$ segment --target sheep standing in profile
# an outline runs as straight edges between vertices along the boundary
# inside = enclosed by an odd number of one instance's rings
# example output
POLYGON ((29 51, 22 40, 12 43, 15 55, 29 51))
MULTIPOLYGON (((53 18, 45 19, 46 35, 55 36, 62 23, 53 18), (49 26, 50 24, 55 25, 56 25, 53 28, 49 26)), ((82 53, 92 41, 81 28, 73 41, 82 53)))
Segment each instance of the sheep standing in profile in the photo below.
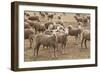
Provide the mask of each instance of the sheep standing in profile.
POLYGON ((56 56, 55 52, 56 46, 56 38, 55 34, 48 35, 46 34, 37 34, 36 37, 35 42, 36 42, 34 50, 34 56, 36 52, 37 57, 38 55, 39 49, 41 45, 45 46, 46 47, 53 48, 54 50, 54 56, 56 56))
POLYGON ((24 28, 24 39, 28 39, 30 42, 30 48, 32 48, 33 39, 34 35, 34 33, 33 29, 29 28, 31 29, 26 28, 25 30, 24 28))
POLYGON ((78 38, 81 34, 82 30, 79 28, 73 28, 70 24, 68 27, 68 35, 73 36, 74 36, 77 41, 78 38))
POLYGON ((36 21, 40 22, 40 20, 38 16, 31 16, 27 19, 34 21, 36 21))
POLYGON ((82 34, 82 37, 81 46, 82 49, 84 43, 85 47, 86 49, 87 47, 87 41, 91 40, 90 39, 90 34, 89 30, 84 30, 82 34))

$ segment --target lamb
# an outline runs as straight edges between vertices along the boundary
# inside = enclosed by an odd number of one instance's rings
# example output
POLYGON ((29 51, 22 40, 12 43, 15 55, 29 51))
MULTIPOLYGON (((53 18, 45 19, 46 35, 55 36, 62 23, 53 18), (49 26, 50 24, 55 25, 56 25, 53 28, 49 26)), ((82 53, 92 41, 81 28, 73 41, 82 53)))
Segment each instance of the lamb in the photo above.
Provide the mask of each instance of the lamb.
POLYGON ((45 46, 46 47, 53 48, 54 50, 54 56, 56 56, 55 52, 56 46, 56 38, 55 34, 50 35, 44 34, 40 34, 36 35, 36 41, 35 39, 36 44, 34 50, 34 55, 35 57, 35 52, 38 52, 36 53, 38 57, 38 55, 39 49, 41 45, 45 46))
POLYGON ((27 29, 29 28, 25 29, 24 30, 24 39, 28 39, 30 42, 30 48, 32 48, 33 39, 34 37, 34 33, 33 29, 27 29))
POLYGON ((91 40, 90 39, 90 34, 89 30, 84 30, 82 34, 82 38, 81 45, 81 49, 83 46, 83 42, 85 46, 86 49, 87 47, 87 41, 91 40))

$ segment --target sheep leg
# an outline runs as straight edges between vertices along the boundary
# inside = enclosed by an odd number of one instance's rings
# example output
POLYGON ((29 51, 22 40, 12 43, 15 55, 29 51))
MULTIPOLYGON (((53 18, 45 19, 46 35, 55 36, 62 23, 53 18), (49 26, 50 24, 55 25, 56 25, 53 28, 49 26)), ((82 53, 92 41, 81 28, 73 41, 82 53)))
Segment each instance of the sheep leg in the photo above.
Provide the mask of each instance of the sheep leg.
POLYGON ((35 55, 35 50, 37 52, 37 56, 38 56, 38 52, 39 50, 40 44, 39 44, 35 46, 34 51, 34 57, 35 55))
POLYGON ((33 39, 30 39, 30 50, 32 47, 33 39))
POLYGON ((78 36, 75 36, 76 44, 78 44, 77 41, 78 43, 77 39, 78 41, 78 36))
MULTIPOLYGON (((78 37, 79 39, 78 40, 81 40, 81 34, 79 34, 78 37)), ((79 41, 79 42, 80 42, 81 41, 79 41)))
POLYGON ((37 55, 38 57, 39 48, 37 48, 37 55))
POLYGON ((54 57, 56 57, 56 53, 55 55, 56 51, 54 46, 54 57))
POLYGON ((85 40, 84 45, 85 43, 85 47, 87 50, 87 40, 85 40))
POLYGON ((47 47, 48 51, 48 52, 50 55, 51 57, 51 51, 49 47, 47 47))
POLYGON ((66 45, 64 43, 63 48, 63 55, 65 52, 66 45))
POLYGON ((34 55, 35 57, 36 46, 34 49, 34 55))
POLYGON ((34 55, 35 57, 35 52, 37 49, 37 44, 34 49, 34 55))
POLYGON ((81 44, 81 48, 83 48, 83 46, 84 38, 82 38, 81 44))
POLYGON ((37 55, 38 57, 39 47, 40 49, 40 44, 38 44, 37 47, 37 55))
POLYGON ((63 55, 64 53, 64 45, 62 43, 62 51, 61 51, 63 55))

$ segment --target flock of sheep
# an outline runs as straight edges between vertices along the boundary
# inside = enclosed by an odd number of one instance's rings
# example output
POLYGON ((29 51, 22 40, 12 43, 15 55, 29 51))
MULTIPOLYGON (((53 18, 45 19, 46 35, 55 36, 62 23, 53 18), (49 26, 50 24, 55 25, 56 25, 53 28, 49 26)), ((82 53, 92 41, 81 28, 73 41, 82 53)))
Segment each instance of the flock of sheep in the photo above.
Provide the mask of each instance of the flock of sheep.
POLYGON ((78 26, 77 27, 73 27, 75 26, 69 24, 67 27, 62 18, 65 14, 66 15, 65 13, 59 14, 55 13, 41 12, 36 12, 38 13, 33 12, 33 14, 30 14, 30 13, 26 11, 24 14, 24 37, 25 41, 27 38, 30 42, 30 48, 34 49, 34 56, 38 56, 39 52, 39 50, 41 47, 42 45, 42 48, 46 48, 54 50, 53 51, 53 53, 56 58, 56 55, 57 57, 56 52, 60 51, 61 53, 65 53, 64 52, 67 47, 67 43, 69 39, 68 37, 70 36, 73 37, 74 35, 76 43, 81 45, 80 49, 81 47, 82 49, 84 44, 86 49, 87 47, 88 49, 87 45, 87 41, 91 40, 90 39, 90 30, 84 28, 89 25, 90 25, 90 16, 81 16, 81 14, 77 13, 75 14, 74 19, 76 20, 76 24, 74 24, 78 26), (81 40, 81 43, 78 43, 78 39, 81 40), (58 20, 54 21, 55 17, 58 20), (34 47, 33 45, 34 43, 34 47))

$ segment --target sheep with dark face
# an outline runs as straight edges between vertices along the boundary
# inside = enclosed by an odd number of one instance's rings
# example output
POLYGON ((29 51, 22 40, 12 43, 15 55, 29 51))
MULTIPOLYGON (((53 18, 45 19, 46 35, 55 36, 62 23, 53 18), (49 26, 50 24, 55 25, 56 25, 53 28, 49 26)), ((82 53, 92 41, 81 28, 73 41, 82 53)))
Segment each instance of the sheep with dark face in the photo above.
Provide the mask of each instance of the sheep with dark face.
POLYGON ((44 34, 38 34, 37 36, 36 34, 36 38, 35 42, 36 42, 34 50, 34 54, 35 56, 35 51, 38 56, 39 49, 41 45, 42 45, 46 47, 53 48, 54 50, 54 56, 56 56, 55 52, 56 46, 56 38, 55 34, 50 35, 44 34))
POLYGON ((91 40, 90 39, 90 34, 89 30, 84 30, 82 34, 82 37, 81 46, 82 49, 84 43, 85 47, 86 49, 87 47, 87 41, 91 40))
POLYGON ((34 37, 34 33, 33 29, 29 28, 31 29, 26 28, 28 29, 24 29, 24 39, 28 39, 30 42, 30 48, 32 48, 33 39, 34 37))

